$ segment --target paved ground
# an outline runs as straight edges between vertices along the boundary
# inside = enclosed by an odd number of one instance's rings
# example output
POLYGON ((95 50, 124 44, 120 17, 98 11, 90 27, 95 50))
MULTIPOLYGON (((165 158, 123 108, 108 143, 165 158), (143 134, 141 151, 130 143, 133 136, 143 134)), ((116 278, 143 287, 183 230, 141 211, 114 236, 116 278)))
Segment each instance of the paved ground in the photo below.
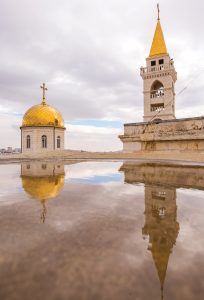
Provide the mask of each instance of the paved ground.
POLYGON ((141 152, 135 153, 113 152, 92 152, 78 151, 62 150, 64 151, 47 152, 44 154, 25 155, 25 154, 0 155, 0 163, 8 161, 17 161, 21 160, 57 159, 63 160, 72 159, 81 159, 79 160, 88 159, 136 159, 159 160, 166 160, 178 162, 179 161, 183 161, 200 162, 200 163, 204 162, 204 152, 202 151, 191 152, 191 151, 186 152, 184 151, 180 152, 175 151, 169 152, 161 152, 157 151, 153 152, 141 152))

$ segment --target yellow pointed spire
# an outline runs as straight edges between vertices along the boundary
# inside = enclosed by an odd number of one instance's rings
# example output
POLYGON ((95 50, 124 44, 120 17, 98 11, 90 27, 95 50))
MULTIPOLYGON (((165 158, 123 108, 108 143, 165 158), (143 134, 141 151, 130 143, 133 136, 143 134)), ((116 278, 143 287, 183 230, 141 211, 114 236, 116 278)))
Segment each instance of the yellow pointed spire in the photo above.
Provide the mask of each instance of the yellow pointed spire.
POLYGON ((156 28, 154 35, 150 52, 149 57, 151 57, 163 55, 168 54, 164 38, 160 22, 159 12, 159 6, 157 6, 158 8, 158 16, 156 28))
POLYGON ((171 252, 171 248, 167 246, 168 247, 161 248, 161 246, 156 244, 157 245, 153 245, 152 254, 157 271, 160 282, 161 290, 163 292, 164 283, 166 275, 168 263, 171 252))

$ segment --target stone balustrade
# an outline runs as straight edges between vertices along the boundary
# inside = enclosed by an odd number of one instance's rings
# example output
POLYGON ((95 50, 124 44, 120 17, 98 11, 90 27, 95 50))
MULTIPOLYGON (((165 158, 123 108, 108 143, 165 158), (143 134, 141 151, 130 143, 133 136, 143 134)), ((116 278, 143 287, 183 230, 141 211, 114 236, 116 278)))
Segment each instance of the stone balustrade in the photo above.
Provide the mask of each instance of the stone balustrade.
POLYGON ((174 65, 172 61, 171 63, 167 64, 160 65, 156 66, 146 67, 141 67, 140 70, 140 74, 142 75, 146 73, 159 72, 163 71, 174 70, 174 65))

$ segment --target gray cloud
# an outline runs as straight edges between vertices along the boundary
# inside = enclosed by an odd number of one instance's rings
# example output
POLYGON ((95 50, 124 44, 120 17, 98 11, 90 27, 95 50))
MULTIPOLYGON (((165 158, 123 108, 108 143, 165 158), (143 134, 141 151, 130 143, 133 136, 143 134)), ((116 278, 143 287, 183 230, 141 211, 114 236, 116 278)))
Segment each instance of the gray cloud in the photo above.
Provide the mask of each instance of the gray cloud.
MULTIPOLYGON (((58 108, 68 122, 78 119, 117 119, 123 122, 141 121, 143 106, 142 81, 139 75, 139 67, 145 64, 145 59, 148 55, 156 23, 156 1, 140 0, 136 2, 132 0, 122 1, 111 0, 104 4, 104 1, 61 0, 61 1, 2 0, 0 6, 0 29, 1 37, 0 60, 0 105, 9 111, 24 113, 30 106, 40 102, 41 94, 39 86, 44 80, 47 84, 49 89, 47 97, 50 104, 58 108)), ((167 1, 161 0, 161 21, 168 49, 175 62, 178 73, 177 91, 181 90, 187 83, 194 73, 204 69, 203 58, 203 52, 204 42, 202 38, 203 24, 202 14, 204 7, 203 1, 189 1, 167 1)), ((201 106, 203 102, 202 93, 202 88, 204 81, 204 74, 200 75, 177 100, 177 117, 185 116, 184 107, 188 116, 201 111, 201 106)), ((4 133, 0 132, 0 136, 4 138, 4 133)))

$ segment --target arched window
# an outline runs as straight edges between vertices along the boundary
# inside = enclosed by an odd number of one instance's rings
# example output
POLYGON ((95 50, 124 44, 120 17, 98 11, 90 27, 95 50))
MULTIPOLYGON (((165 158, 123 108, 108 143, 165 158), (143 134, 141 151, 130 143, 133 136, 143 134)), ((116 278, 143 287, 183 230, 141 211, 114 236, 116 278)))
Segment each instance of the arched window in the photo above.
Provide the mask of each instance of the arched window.
POLYGON ((57 136, 57 148, 60 148, 60 142, 61 144, 60 136, 57 136))
POLYGON ((29 150, 31 146, 31 140, 30 135, 27 135, 26 140, 26 145, 29 150))
POLYGON ((151 88, 151 98, 155 98, 162 97, 164 94, 164 87, 162 83, 160 81, 156 80, 153 84, 151 88))
POLYGON ((47 137, 48 136, 44 135, 42 137, 42 148, 47 148, 47 137))

